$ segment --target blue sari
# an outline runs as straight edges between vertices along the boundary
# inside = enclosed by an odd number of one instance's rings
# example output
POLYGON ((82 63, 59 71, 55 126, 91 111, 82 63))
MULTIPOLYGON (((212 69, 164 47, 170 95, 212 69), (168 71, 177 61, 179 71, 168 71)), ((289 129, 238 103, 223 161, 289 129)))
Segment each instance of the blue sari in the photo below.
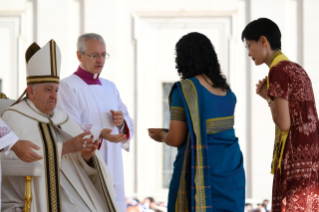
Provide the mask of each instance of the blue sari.
POLYGON ((230 90, 225 97, 216 96, 212 94, 202 86, 196 78, 192 78, 175 83, 172 89, 170 97, 171 111, 171 120, 187 121, 189 133, 188 138, 183 145, 178 148, 178 152, 174 165, 174 170, 170 184, 168 204, 168 212, 195 212, 199 211, 208 212, 214 212, 231 211, 240 212, 244 211, 245 197, 245 175, 243 167, 243 159, 233 127, 234 121, 234 116, 233 116, 236 99, 233 93, 230 90))

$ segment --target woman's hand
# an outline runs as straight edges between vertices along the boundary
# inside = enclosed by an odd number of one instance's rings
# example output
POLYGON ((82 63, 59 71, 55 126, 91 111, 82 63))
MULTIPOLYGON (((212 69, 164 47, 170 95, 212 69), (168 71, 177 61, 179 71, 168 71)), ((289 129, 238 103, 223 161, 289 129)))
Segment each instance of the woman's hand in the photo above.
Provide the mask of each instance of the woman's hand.
POLYGON ((149 130, 148 128, 149 135, 152 139, 159 142, 163 142, 164 136, 166 132, 162 129, 150 128, 149 130))
POLYGON ((262 97, 262 98, 267 99, 267 75, 264 79, 260 80, 259 81, 256 85, 256 93, 262 97))

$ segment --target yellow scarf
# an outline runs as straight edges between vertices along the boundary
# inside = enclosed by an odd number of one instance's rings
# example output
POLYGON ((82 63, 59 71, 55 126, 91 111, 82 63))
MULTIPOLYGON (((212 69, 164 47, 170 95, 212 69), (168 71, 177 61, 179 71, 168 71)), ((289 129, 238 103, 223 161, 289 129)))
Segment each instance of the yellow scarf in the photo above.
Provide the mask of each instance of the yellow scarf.
MULTIPOLYGON (((288 135, 289 131, 281 131, 276 125, 275 130, 275 140, 273 157, 272 164, 272 168, 271 173, 274 174, 275 172, 276 167, 275 167, 278 160, 278 165, 277 167, 280 171, 281 174, 281 166, 284 149, 288 135)), ((276 52, 275 52, 271 59, 270 65, 270 69, 277 64, 282 61, 289 61, 289 60, 280 50, 276 52)), ((268 73, 267 84, 267 91, 269 88, 269 75, 268 73)))

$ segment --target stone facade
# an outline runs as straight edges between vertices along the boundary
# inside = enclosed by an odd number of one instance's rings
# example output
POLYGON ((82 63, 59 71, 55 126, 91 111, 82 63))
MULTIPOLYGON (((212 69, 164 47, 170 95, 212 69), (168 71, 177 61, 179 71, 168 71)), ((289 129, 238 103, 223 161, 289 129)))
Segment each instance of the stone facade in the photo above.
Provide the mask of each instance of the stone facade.
POLYGON ((162 127, 166 122, 163 95, 167 95, 162 83, 171 83, 179 80, 174 63, 174 45, 181 36, 192 31, 202 32, 210 38, 218 54, 222 69, 237 97, 235 128, 244 155, 247 186, 247 198, 258 200, 271 197, 272 177, 270 173, 274 135, 274 125, 266 102, 255 94, 255 84, 268 73, 268 68, 264 65, 257 68, 248 57, 241 38, 241 32, 247 23, 260 17, 268 17, 278 24, 282 32, 282 50, 290 59, 299 63, 306 69, 312 81, 316 97, 319 97, 319 72, 316 64, 319 46, 315 39, 319 37, 319 29, 317 25, 319 4, 319 0, 195 0, 54 0, 1 0, 0 5, 0 62, 2 66, 0 71, 1 87, 2 91, 12 98, 17 98, 25 88, 25 50, 34 40, 42 47, 52 38, 56 41, 62 51, 62 60, 61 77, 63 78, 71 74, 77 69, 78 63, 76 56, 76 39, 81 33, 92 32, 101 34, 105 39, 108 53, 112 56, 106 62, 102 76, 115 82, 136 124, 136 135, 132 142, 131 153, 124 153, 126 192, 128 196, 136 196, 141 199, 149 195, 158 200, 167 200, 167 182, 163 182, 165 175, 163 170, 167 171, 167 164, 173 157, 166 154, 169 148, 153 141, 148 137, 147 127, 162 127))

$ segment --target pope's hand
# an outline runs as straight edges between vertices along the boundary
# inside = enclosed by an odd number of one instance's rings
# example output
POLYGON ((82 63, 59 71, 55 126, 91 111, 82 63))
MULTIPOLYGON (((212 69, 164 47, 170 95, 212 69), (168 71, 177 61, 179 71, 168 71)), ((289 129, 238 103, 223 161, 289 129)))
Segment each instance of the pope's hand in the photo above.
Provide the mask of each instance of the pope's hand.
POLYGON ((127 139, 127 135, 122 133, 116 134, 118 135, 111 134, 112 130, 110 129, 104 128, 106 129, 103 129, 100 135, 100 137, 107 140, 111 142, 115 142, 115 143, 123 141, 127 139))
POLYGON ((95 154, 95 150, 98 149, 99 140, 98 139, 96 140, 92 143, 88 144, 87 148, 86 148, 82 151, 81 152, 84 159, 87 163, 90 163, 91 159, 91 157, 95 154))
POLYGON ((90 138, 83 138, 86 136, 91 134, 91 132, 90 131, 86 131, 71 139, 63 143, 62 154, 63 155, 70 153, 73 153, 85 151, 90 151, 93 145, 93 135, 90 136, 90 138))
POLYGON ((109 112, 111 112, 114 124, 114 125, 119 127, 124 124, 124 116, 122 111, 116 111, 112 110, 109 112))
POLYGON ((43 157, 32 150, 33 149, 40 150, 40 147, 36 145, 29 141, 23 140, 18 140, 15 144, 11 149, 22 161, 27 162, 32 162, 43 159, 43 157))

